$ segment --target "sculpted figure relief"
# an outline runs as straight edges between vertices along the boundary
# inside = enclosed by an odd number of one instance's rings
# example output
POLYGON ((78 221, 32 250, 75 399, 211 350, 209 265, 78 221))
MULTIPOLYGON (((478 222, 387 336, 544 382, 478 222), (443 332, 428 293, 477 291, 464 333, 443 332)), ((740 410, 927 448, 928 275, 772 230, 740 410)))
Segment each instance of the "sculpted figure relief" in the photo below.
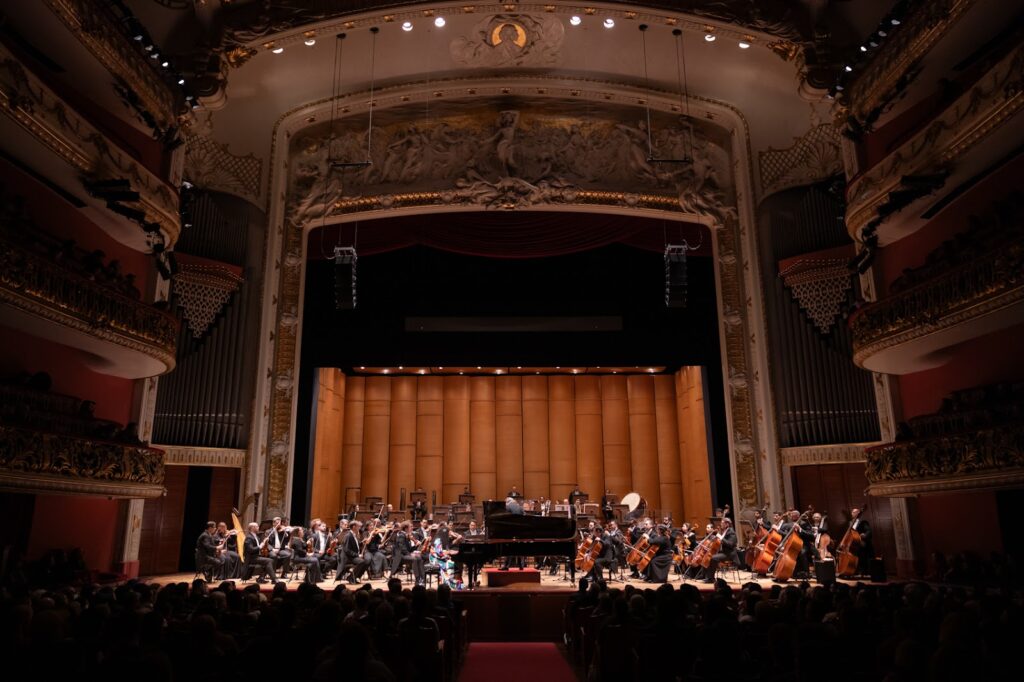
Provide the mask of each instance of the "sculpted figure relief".
POLYGON ((510 15, 502 14, 486 18, 477 24, 469 35, 455 38, 450 45, 450 55, 457 64, 474 67, 546 66, 558 64, 565 31, 561 20, 552 15, 510 15))
POLYGON ((420 192, 440 192, 441 202, 510 209, 540 204, 573 203, 581 190, 616 192, 624 205, 635 205, 641 195, 675 196, 681 210, 725 221, 737 214, 732 204, 730 160, 723 141, 684 117, 659 116, 651 123, 615 117, 567 120, 543 110, 477 108, 464 114, 428 121, 385 123, 372 131, 369 165, 350 165, 367 159, 367 132, 356 120, 342 122, 332 139, 315 129, 298 136, 293 146, 290 200, 291 218, 298 223, 316 220, 333 211, 338 201, 368 196, 388 196, 392 206, 398 195, 420 192))

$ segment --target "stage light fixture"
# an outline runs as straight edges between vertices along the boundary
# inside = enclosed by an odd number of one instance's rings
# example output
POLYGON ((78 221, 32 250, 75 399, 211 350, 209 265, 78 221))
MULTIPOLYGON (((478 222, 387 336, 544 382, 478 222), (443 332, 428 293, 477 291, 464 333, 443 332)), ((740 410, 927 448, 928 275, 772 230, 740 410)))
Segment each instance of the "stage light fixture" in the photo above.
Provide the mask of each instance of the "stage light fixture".
POLYGON ((272 48, 272 53, 276 54, 280 54, 283 53, 284 49, 283 47, 277 47, 273 49, 272 48))
POLYGON ((891 18, 890 22, 892 26, 897 26, 901 24, 900 20, 896 18, 891 18))
POLYGON ((844 66, 844 71, 848 73, 853 71, 853 70, 852 66, 848 65, 844 66))
POLYGON ((581 17, 577 15, 573 15, 570 19, 570 24, 573 26, 579 26, 582 22, 582 21, 581 17))
POLYGON ((446 24, 446 20, 442 17, 438 16, 440 17, 436 17, 434 21, 434 25, 439 28, 443 28, 446 24))
POLYGON ((882 29, 879 29, 878 31, 878 35, 881 37, 885 37, 887 36, 887 32, 882 29))
POLYGON ((307 46, 313 46, 317 43, 316 42, 315 38, 308 38, 304 40, 304 44, 307 46))
POLYGON ((864 45, 860 46, 860 51, 863 52, 867 52, 868 50, 869 49, 865 46, 864 45))
POLYGON ((178 85, 184 85, 185 83, 185 79, 183 78, 179 78, 178 82, 177 80, 178 85))
POLYGON ((749 42, 743 41, 739 41, 738 46, 742 49, 749 49, 751 46, 749 42))
POLYGON ((687 271, 687 252, 689 248, 688 244, 678 245, 669 244, 665 246, 664 258, 665 280, 665 291, 664 298, 666 307, 677 308, 685 308, 687 304, 687 288, 688 284, 687 271))
POLYGON ((713 42, 716 40, 716 36, 712 33, 706 33, 704 37, 705 41, 709 42, 713 42))
POLYGON ((611 18, 606 18, 603 23, 604 28, 609 29, 614 28, 615 24, 615 21, 611 18))
POLYGON ((162 62, 161 65, 163 68, 167 68, 170 66, 169 61, 166 61, 166 60, 162 62))
POLYGON ((413 26, 412 22, 408 21, 405 21, 402 25, 403 32, 404 31, 409 32, 413 30, 413 26))

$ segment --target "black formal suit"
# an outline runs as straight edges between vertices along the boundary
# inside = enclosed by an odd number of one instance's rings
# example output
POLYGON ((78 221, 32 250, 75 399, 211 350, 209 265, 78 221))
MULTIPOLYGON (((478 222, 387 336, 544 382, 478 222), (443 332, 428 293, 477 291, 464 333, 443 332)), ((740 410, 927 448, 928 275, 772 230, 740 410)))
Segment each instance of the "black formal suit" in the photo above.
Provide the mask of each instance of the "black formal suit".
POLYGON ((706 573, 706 580, 710 581, 714 581, 716 572, 719 565, 724 561, 729 561, 736 565, 740 565, 740 559, 736 550, 738 542, 738 538, 734 529, 731 526, 721 533, 721 546, 718 553, 712 555, 710 563, 706 573))
POLYGON ((853 527, 861 536, 861 544, 855 551, 858 558, 858 572, 861 574, 867 574, 870 570, 870 561, 875 558, 875 553, 873 545, 872 530, 869 522, 861 517, 850 523, 853 527))
POLYGON ((222 565, 224 562, 222 558, 217 556, 217 551, 218 539, 213 535, 205 531, 199 537, 196 544, 197 560, 197 570, 203 573, 207 580, 211 580, 215 576, 219 576, 222 565))
POLYGON ((410 565, 417 584, 423 584, 424 580, 424 574, 423 559, 420 553, 414 549, 409 536, 403 531, 398 531, 395 537, 393 555, 392 553, 391 574, 392 577, 397 577, 400 567, 404 564, 410 565))
POLYGON ((367 569, 367 561, 360 555, 361 545, 359 537, 353 530, 349 530, 345 535, 339 545, 338 550, 340 558, 340 567, 336 575, 336 579, 341 578, 347 568, 351 566, 351 573, 348 579, 350 583, 358 583, 359 579, 367 569))
POLYGON ((270 532, 268 545, 270 552, 270 557, 275 563, 275 567, 280 569, 284 573, 288 572, 293 553, 289 546, 289 534, 282 529, 271 529, 270 532))
POLYGON ((290 548, 293 555, 291 559, 292 563, 299 565, 305 566, 306 570, 304 581, 310 584, 316 584, 322 581, 322 577, 319 560, 316 556, 307 552, 307 542, 304 538, 293 537, 290 541, 290 548))
POLYGON ((241 578, 242 574, 241 560, 239 554, 232 548, 237 547, 234 536, 217 534, 213 538, 219 543, 224 543, 220 555, 223 560, 219 576, 221 580, 228 580, 241 578))
POLYGON ((274 569, 274 563, 271 558, 260 556, 260 552, 261 540, 253 533, 248 533, 245 538, 244 548, 246 571, 244 575, 246 578, 258 569, 261 579, 268 578, 273 582, 277 582, 278 579, 274 569))
POLYGON ((375 531, 367 544, 363 557, 367 564, 367 570, 372 580, 378 578, 383 574, 386 556, 381 549, 381 542, 384 536, 375 531))
POLYGON ((595 559, 593 568, 590 572, 587 577, 597 580, 603 580, 604 574, 604 570, 613 568, 616 563, 615 537, 611 533, 605 532, 599 537, 602 544, 601 554, 595 559))
POLYGON ((313 531, 310 536, 313 540, 313 555, 316 556, 320 564, 322 576, 327 571, 333 570, 337 564, 337 553, 333 554, 326 554, 332 540, 327 532, 313 531))

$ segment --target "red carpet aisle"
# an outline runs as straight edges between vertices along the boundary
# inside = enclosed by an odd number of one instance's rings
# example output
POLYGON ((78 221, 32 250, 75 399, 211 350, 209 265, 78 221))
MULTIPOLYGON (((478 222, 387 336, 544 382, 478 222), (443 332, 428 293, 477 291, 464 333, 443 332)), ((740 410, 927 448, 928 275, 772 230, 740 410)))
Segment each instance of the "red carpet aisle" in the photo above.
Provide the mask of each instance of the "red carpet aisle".
POLYGON ((573 671, 553 643, 474 643, 470 644, 467 656, 458 682, 522 682, 526 680, 544 680, 544 682, 577 682, 573 671))

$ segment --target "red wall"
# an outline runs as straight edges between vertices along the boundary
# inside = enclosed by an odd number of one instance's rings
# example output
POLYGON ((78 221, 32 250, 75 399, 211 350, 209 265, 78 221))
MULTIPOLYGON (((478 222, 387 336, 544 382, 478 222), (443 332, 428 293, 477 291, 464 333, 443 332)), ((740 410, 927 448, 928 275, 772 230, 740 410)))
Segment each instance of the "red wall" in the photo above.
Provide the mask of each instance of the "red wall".
POLYGON ((941 407, 942 399, 954 391, 1008 381, 1024 381, 1024 355, 1021 351, 1024 337, 1024 323, 966 342, 956 347, 951 361, 940 367, 897 377, 898 381, 903 420, 937 411, 941 407))
POLYGON ((111 420, 124 425, 131 421, 134 381, 97 373, 86 368, 83 364, 83 353, 74 348, 36 337, 8 327, 0 326, 0 376, 15 374, 22 371, 32 373, 43 371, 49 373, 53 381, 52 391, 96 402, 94 415, 99 418, 111 420))
POLYGON ((874 265, 880 272, 879 290, 882 297, 887 293, 889 284, 903 273, 904 269, 917 267, 923 264, 927 255, 944 241, 968 228, 968 219, 973 215, 983 216, 990 211, 992 202, 1005 199, 1012 193, 1020 191, 1020 179, 1024 172, 1024 154, 1020 154, 962 196, 928 223, 926 227, 880 250, 874 265))
POLYGON ((153 271, 150 257, 115 240, 99 227, 86 218, 82 212, 55 192, 0 157, 0 183, 6 201, 15 196, 24 198, 27 215, 42 231, 61 239, 73 239, 79 246, 89 251, 102 249, 108 260, 118 260, 123 273, 136 274, 136 286, 141 290, 145 290, 145 285, 153 271))
POLYGON ((947 554, 965 551, 987 556, 990 552, 1004 550, 996 501, 996 494, 992 491, 973 492, 927 495, 916 498, 918 543, 922 558, 930 566, 930 556, 933 551, 940 551, 947 554))
POLYGON ((39 559, 47 550, 57 548, 68 549, 77 547, 83 550, 85 562, 89 569, 107 571, 111 569, 116 548, 116 538, 121 501, 103 498, 49 495, 37 495, 28 550, 28 560, 39 559))

